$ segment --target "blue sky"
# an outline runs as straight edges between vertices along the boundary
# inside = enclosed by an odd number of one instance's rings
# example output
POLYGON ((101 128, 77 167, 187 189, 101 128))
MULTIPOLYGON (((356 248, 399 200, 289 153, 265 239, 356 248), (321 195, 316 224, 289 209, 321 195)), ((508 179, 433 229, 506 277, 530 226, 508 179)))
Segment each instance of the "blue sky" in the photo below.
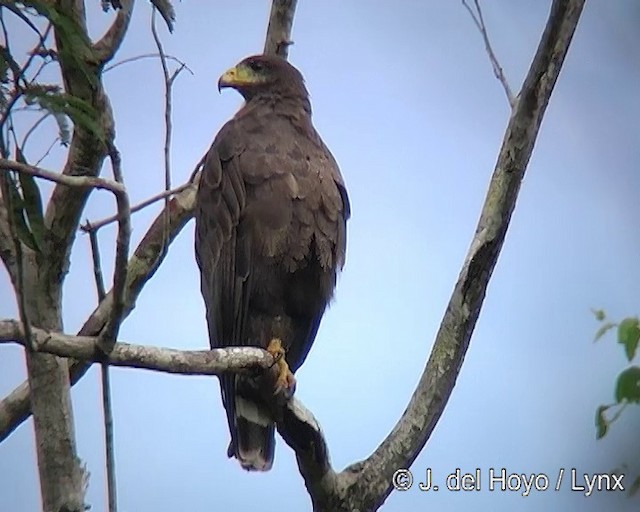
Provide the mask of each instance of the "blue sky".
MULTIPOLYGON (((290 59, 304 73, 312 98, 315 124, 342 168, 352 202, 346 267, 313 349, 298 376, 298 397, 313 411, 324 429, 336 470, 369 455, 397 421, 417 383, 473 233, 509 115, 503 91, 494 78, 479 35, 460 2, 302 1, 296 15, 290 59)), ((427 446, 412 467, 418 478, 430 467, 441 482, 449 472, 507 468, 509 473, 546 473, 553 483, 560 468, 599 473, 640 460, 640 446, 625 442, 640 428, 640 413, 631 407, 604 440, 596 442, 593 419, 596 406, 612 401, 614 378, 626 363, 611 337, 596 346, 591 342, 597 327, 589 308, 602 306, 614 319, 638 313, 640 189, 640 94, 640 8, 634 0, 588 2, 543 125, 473 339, 452 397, 427 446)), ((144 510, 310 510, 310 504, 292 452, 280 439, 272 472, 248 475, 226 456, 228 432, 215 378, 171 376, 127 369, 112 370, 120 512, 144 510)), ((175 34, 163 36, 166 51, 186 61, 195 75, 181 74, 174 87, 173 181, 184 182, 220 127, 242 103, 235 92, 216 93, 217 76, 246 55, 261 51, 269 9, 268 0, 237 2, 178 2, 175 34)), ((159 62, 148 60, 116 68, 104 77, 117 122, 117 142, 133 204, 162 189, 163 99, 159 62)), ((145 289, 121 332, 122 340, 189 350, 208 346, 190 223, 172 246, 164 265, 145 289)), ((421 493, 417 489, 391 495, 381 510, 392 512, 430 508, 442 510, 637 510, 638 502, 612 492, 585 497, 566 488, 524 496, 517 492, 421 493)), ((486 1, 484 14, 495 49, 514 90, 518 90, 541 35, 550 2, 486 1)), ((0 509, 15 512, 37 511, 39 495, 32 426, 28 421, 0 446, 0 509)), ((104 509, 104 470, 98 372, 94 369, 72 390, 79 454, 92 474, 88 498, 96 512, 104 509)), ((96 305, 87 238, 79 235, 65 289, 65 330, 75 332, 96 305)), ((139 2, 128 37, 116 60, 156 51, 148 29, 150 8, 139 2)), ((0 346, 0 396, 25 379, 23 355, 18 347, 0 346)), ((114 212, 113 200, 106 192, 93 194, 85 216, 95 220, 114 212)), ((151 208, 134 216, 133 242, 137 244, 159 209, 151 208)), ((115 228, 100 231, 105 269, 110 276, 115 228)), ((89 12, 93 35, 99 35, 110 19, 93 5, 89 12)), ((0 318, 16 315, 13 296, 0 294, 0 318)), ((63 153, 59 149, 41 165, 55 169, 63 153)), ((7 273, 0 273, 0 290, 8 290, 7 273)))

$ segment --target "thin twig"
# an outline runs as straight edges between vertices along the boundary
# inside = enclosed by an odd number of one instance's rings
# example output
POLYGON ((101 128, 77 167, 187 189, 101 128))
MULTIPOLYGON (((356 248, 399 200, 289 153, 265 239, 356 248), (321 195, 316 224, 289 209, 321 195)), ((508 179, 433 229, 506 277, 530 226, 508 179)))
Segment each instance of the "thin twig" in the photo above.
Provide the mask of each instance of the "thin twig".
MULTIPOLYGON (((141 60, 152 58, 159 58, 162 56, 157 53, 148 53, 128 58, 113 64, 109 66, 105 67, 104 72, 105 73, 125 64, 132 63, 141 60)), ((172 61, 176 63, 181 67, 192 75, 195 73, 190 69, 186 63, 176 57, 171 55, 165 54, 165 59, 168 61, 172 61)))
POLYGON ((38 167, 3 158, 0 158, 0 170, 7 172, 12 170, 21 173, 27 174, 70 187, 91 188, 107 190, 112 192, 117 195, 125 194, 125 189, 123 185, 115 181, 101 178, 86 176, 72 176, 51 171, 46 170, 38 167))
POLYGON ((614 414, 609 422, 610 423, 612 423, 616 421, 629 404, 631 402, 625 401, 627 402, 623 402, 616 412, 614 414))
POLYGON ((466 8, 479 31, 483 39, 486 51, 489 57, 493 70, 495 76, 502 85, 512 110, 514 108, 516 100, 505 76, 502 68, 494 52, 491 44, 488 35, 481 8, 478 0, 474 0, 475 13, 469 5, 466 0, 462 0, 462 4, 466 8))
MULTIPOLYGON (((117 512, 117 493, 115 471, 115 458, 113 428, 113 420, 110 389, 110 384, 109 365, 104 362, 101 365, 102 402, 104 422, 105 450, 107 481, 107 500, 109 512, 117 512)), ((102 270, 98 239, 96 231, 90 231, 89 234, 93 266, 94 278, 99 302, 103 301, 106 295, 102 270)))
POLYGON ((26 144, 30 137, 38 127, 42 123, 52 114, 49 112, 44 113, 29 129, 23 138, 21 146, 24 152, 26 144))
MULTIPOLYGON (((106 294, 103 275, 101 267, 101 261, 96 230, 89 229, 89 233, 91 250, 92 257, 94 278, 99 302, 103 301, 106 294)), ((90 225, 88 220, 86 225, 90 225)))
POLYGON ((61 141, 60 137, 56 137, 51 143, 44 153, 43 154, 35 163, 36 166, 39 166, 50 153, 57 143, 61 141))
MULTIPOLYGON (((151 21, 151 31, 159 54, 164 80, 165 93, 164 97, 165 101, 164 110, 165 131, 164 154, 165 186, 165 191, 171 190, 171 160, 170 156, 172 132, 171 109, 172 111, 171 93, 173 80, 183 68, 180 66, 172 78, 169 74, 167 62, 162 44, 156 28, 156 10, 155 5, 152 10, 151 21)), ((165 229, 164 234, 168 233, 168 218, 166 215, 164 223, 165 229)), ((169 202, 168 196, 165 199, 165 210, 167 209, 169 202)), ((168 246, 164 244, 163 251, 167 250, 168 246)))
POLYGON ((110 389, 110 373, 108 363, 102 362, 101 367, 102 402, 103 408, 104 425, 106 470, 107 476, 107 486, 108 512, 117 512, 117 490, 114 441, 112 407, 110 389))
MULTIPOLYGON (((149 206, 158 201, 179 193, 192 185, 189 181, 173 189, 159 193, 145 200, 138 204, 131 207, 130 212, 132 214, 137 212, 149 206)), ((84 225, 80 226, 81 230, 86 233, 99 230, 101 228, 118 220, 118 214, 90 223, 88 220, 84 225)))

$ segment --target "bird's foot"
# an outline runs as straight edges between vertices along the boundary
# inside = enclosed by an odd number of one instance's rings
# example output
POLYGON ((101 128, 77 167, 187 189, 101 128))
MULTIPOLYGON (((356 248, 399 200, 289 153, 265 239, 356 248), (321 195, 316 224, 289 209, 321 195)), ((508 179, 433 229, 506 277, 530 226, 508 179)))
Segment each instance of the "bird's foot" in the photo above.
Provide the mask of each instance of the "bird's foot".
POLYGON ((284 393, 288 399, 294 394, 296 384, 296 380, 285 359, 285 351, 279 338, 273 338, 270 342, 266 349, 274 358, 274 365, 277 365, 278 372, 278 376, 275 383, 274 395, 284 393))

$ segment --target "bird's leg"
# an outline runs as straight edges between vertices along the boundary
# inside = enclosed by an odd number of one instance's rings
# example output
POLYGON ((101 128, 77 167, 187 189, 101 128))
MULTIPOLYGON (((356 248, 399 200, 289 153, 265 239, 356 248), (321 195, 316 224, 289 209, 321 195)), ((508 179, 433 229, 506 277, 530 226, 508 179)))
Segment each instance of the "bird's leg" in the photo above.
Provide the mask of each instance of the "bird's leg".
POLYGON ((278 366, 278 376, 276 380, 274 395, 283 392, 289 397, 293 396, 295 389, 296 382, 293 374, 290 370, 285 358, 285 351, 279 338, 273 338, 270 342, 266 349, 274 358, 275 360, 274 364, 278 366))

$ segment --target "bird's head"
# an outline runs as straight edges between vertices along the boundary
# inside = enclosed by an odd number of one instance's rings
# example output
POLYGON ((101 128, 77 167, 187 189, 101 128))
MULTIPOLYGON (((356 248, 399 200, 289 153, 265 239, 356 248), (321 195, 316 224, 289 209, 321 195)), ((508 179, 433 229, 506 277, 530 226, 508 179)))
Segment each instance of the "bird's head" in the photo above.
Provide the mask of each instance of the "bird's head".
POLYGON ((260 94, 277 94, 299 96, 306 98, 308 96, 301 73, 287 61, 279 57, 263 55, 254 55, 246 58, 236 65, 225 72, 218 80, 218 91, 228 87, 236 89, 247 101, 260 94))

